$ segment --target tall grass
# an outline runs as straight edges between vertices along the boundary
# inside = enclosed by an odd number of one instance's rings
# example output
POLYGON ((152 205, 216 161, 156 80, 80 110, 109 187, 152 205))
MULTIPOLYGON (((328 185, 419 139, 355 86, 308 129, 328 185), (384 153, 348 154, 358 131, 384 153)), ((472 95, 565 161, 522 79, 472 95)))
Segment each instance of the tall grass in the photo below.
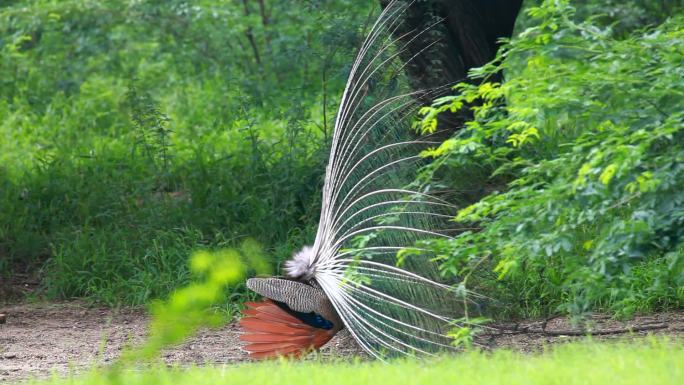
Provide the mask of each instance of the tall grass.
MULTIPOLYGON (((6 278, 15 272, 39 272, 47 298, 84 297, 109 304, 143 304, 151 298, 163 296, 188 280, 187 259, 194 249, 228 247, 252 236, 268 249, 273 265, 310 239, 318 211, 326 149, 325 109, 332 109, 345 76, 345 65, 356 43, 358 27, 368 8, 349 8, 347 1, 332 1, 325 9, 304 9, 315 5, 292 7, 274 3, 270 9, 274 19, 267 23, 258 18, 246 17, 242 5, 210 1, 191 7, 183 1, 157 2, 72 0, 61 2, 39 0, 0 5, 0 190, 0 277, 6 278), (251 29, 260 54, 259 64, 255 60, 245 34, 251 29), (320 75, 326 66, 328 80, 323 92, 320 75), (317 39, 302 39, 301 33, 317 34, 317 39), (324 107, 322 92, 328 93, 324 107)), ((247 10, 258 14, 256 1, 247 10)))
MULTIPOLYGON (((270 143, 260 138, 254 122, 245 122, 245 128, 190 138, 175 134, 166 148, 168 160, 158 161, 161 152, 146 153, 134 128, 124 129, 116 136, 83 133, 81 137, 64 133, 62 127, 76 126, 79 115, 43 116, 44 120, 59 121, 44 123, 46 127, 55 127, 54 138, 46 141, 48 148, 35 151, 33 164, 22 169, 15 164, 5 163, 1 198, 3 245, 15 267, 30 269, 43 266, 46 292, 51 297, 84 296, 109 303, 121 302, 139 304, 152 297, 162 295, 186 280, 186 259, 194 248, 227 246, 244 237, 251 236, 270 246, 275 255, 283 256, 289 252, 287 242, 301 243, 315 217, 323 162, 323 146, 298 146, 294 143, 270 143), (158 162, 169 162, 163 168, 158 162)), ((292 134, 309 143, 320 143, 319 137, 290 121, 292 134)), ((125 127, 127 117, 125 111, 119 111, 119 126, 125 127)), ((180 131, 178 124, 171 121, 170 129, 180 131)), ((262 123, 261 130, 276 129, 267 127, 262 123)), ((14 128, 6 123, 7 132, 14 128)))

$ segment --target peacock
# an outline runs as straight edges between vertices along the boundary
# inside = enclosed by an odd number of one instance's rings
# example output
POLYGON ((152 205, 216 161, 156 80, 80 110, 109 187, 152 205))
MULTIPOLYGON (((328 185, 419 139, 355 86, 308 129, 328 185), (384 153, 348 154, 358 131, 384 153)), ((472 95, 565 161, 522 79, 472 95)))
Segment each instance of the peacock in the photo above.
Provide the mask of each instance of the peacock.
POLYGON ((392 0, 385 7, 369 31, 352 65, 336 118, 324 183, 319 225, 313 245, 302 247, 284 266, 285 277, 254 278, 247 280, 247 287, 265 298, 260 302, 249 302, 240 323, 243 333, 244 349, 257 359, 281 356, 300 356, 325 344, 339 331, 346 328, 362 348, 373 357, 423 356, 454 349, 447 332, 460 325, 471 294, 461 286, 449 285, 440 278, 438 262, 425 244, 439 238, 449 239, 455 234, 449 225, 457 210, 439 191, 416 182, 416 175, 427 162, 420 152, 439 145, 445 136, 439 130, 431 135, 417 135, 412 128, 417 112, 426 102, 444 94, 450 85, 423 90, 413 90, 405 67, 418 55, 408 56, 409 47, 419 41, 424 51, 439 44, 439 37, 431 32, 440 21, 419 30, 403 31, 402 23, 410 3, 392 0))

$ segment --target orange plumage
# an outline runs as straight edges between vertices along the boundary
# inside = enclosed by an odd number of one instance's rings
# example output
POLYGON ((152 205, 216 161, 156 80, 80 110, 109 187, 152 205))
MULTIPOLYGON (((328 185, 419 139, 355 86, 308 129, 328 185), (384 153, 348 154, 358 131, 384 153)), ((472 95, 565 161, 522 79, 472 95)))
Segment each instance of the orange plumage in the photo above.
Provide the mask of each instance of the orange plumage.
POLYGON ((331 339, 335 332, 310 326, 269 300, 265 300, 261 302, 246 302, 248 308, 243 312, 244 316, 239 323, 245 333, 239 338, 248 344, 243 349, 249 352, 251 358, 260 359, 274 358, 280 356, 288 356, 299 357, 305 353, 319 348, 331 339))

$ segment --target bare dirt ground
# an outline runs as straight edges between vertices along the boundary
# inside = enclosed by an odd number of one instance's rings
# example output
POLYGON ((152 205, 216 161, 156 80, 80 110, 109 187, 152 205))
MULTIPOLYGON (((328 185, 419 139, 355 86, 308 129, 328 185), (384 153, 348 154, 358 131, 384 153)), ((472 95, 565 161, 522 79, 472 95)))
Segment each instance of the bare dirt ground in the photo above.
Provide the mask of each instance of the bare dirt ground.
MULTIPOLYGON (((110 364, 125 347, 141 342, 145 337, 149 318, 143 309, 123 309, 93 308, 77 302, 43 304, 19 304, 0 307, 0 314, 6 314, 6 323, 0 325, 0 383, 19 381, 31 377, 44 377, 56 372, 62 374, 81 371, 95 364, 110 364)), ((238 324, 232 323, 220 329, 204 330, 182 345, 163 351, 161 358, 165 363, 182 365, 212 363, 217 364, 247 361, 247 354, 240 349, 238 324)), ((348 333, 341 333, 326 346, 322 353, 323 357, 352 356, 361 352, 348 333)))
MULTIPOLYGON (((92 308, 78 302, 43 304, 16 304, 0 308, 0 314, 6 314, 6 322, 0 325, 0 383, 21 381, 30 377, 43 377, 55 372, 62 374, 81 371, 95 364, 106 364, 112 362, 125 346, 140 342, 145 336, 148 317, 142 309, 122 309, 92 308)), ((506 348, 528 352, 538 350, 544 346, 586 338, 587 331, 592 331, 594 339, 639 338, 650 334, 671 336, 675 340, 684 342, 684 311, 637 317, 627 322, 618 322, 606 316, 597 315, 583 325, 574 328, 567 319, 561 317, 548 320, 501 324, 479 336, 476 342, 487 348, 506 348)), ((203 331, 199 335, 182 345, 164 351, 161 358, 165 363, 184 365, 195 363, 229 364, 244 361, 248 358, 240 349, 237 324, 232 323, 220 329, 203 331)), ((323 351, 323 357, 348 357, 363 354, 346 331, 337 336, 323 351)))

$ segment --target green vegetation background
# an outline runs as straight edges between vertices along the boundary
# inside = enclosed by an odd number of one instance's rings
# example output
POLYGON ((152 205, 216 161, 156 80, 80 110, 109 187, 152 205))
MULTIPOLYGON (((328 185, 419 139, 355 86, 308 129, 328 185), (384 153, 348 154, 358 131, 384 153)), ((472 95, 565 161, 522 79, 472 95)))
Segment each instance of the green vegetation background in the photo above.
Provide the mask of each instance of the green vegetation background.
POLYGON ((311 238, 318 214, 327 143, 337 99, 370 10, 350 1, 300 2, 293 7, 284 2, 269 2, 264 20, 255 1, 246 10, 233 2, 137 1, 72 1, 18 1, 0 7, 0 138, 0 269, 5 279, 13 272, 40 271, 44 294, 51 298, 84 297, 109 304, 141 304, 165 294, 189 280, 187 261, 193 249, 231 246, 250 236, 268 247, 274 265, 311 238), (250 47, 250 37, 254 40, 256 52, 250 47))
MULTIPOLYGON (((335 109, 355 50, 374 11, 374 4, 348 0, 239 2, 217 1, 36 0, 0 2, 0 280, 26 271, 42 279, 41 295, 51 298, 82 298, 107 304, 143 305, 191 281, 188 258, 195 251, 234 247, 252 239, 264 246, 268 269, 250 268, 247 274, 278 269, 280 262, 313 238, 320 206, 320 194, 335 109)), ((683 1, 585 1, 527 2, 515 35, 499 62, 472 73, 485 84, 459 86, 457 96, 436 101, 416 127, 428 131, 441 110, 473 108, 473 121, 444 145, 424 155, 436 158, 431 167, 417 176, 423 183, 447 186, 455 191, 454 202, 464 207, 456 219, 467 230, 453 242, 430 242, 447 278, 459 279, 495 300, 491 305, 498 316, 536 316, 557 312, 578 314, 607 308, 619 314, 682 307, 684 303, 684 27, 683 1), (489 75, 502 68, 507 78, 503 85, 486 82, 489 75)), ((227 299, 241 299, 246 292, 240 284, 232 287, 227 299)))

